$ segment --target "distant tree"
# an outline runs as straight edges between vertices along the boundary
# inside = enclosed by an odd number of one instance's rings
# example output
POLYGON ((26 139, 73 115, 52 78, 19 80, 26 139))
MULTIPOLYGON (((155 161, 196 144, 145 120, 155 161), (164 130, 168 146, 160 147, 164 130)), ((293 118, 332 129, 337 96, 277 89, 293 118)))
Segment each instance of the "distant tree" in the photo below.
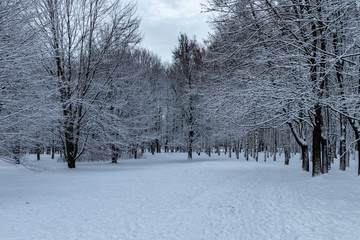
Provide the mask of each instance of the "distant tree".
POLYGON ((160 144, 162 121, 161 117, 163 113, 163 92, 164 70, 158 57, 146 50, 142 49, 136 49, 126 53, 121 56, 114 54, 108 60, 109 65, 118 64, 121 66, 112 75, 111 90, 107 94, 102 97, 101 101, 106 102, 106 107, 101 110, 102 114, 96 122, 105 132, 105 142, 99 141, 100 144, 106 143, 107 147, 105 147, 111 154, 114 164, 116 159, 123 155, 131 156, 137 158, 139 149, 144 152, 145 148, 160 149, 160 144))
POLYGON ((181 132, 185 134, 186 150, 188 153, 188 158, 192 160, 193 145, 197 134, 196 130, 197 114, 196 107, 197 95, 195 86, 198 81, 199 83, 200 76, 199 72, 202 65, 202 51, 196 40, 190 40, 186 34, 180 34, 178 41, 178 45, 173 52, 173 63, 171 67, 172 88, 173 90, 176 104, 179 109, 180 125, 182 129, 181 132))

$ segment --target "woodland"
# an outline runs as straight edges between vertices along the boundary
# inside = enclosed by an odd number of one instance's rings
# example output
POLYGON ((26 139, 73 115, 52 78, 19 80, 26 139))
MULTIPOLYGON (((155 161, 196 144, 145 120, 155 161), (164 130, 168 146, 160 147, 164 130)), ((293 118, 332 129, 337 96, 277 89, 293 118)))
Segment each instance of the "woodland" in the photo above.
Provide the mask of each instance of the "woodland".
POLYGON ((209 22, 213 31, 205 42, 200 42, 185 33, 179 33, 178 41, 172 52, 172 63, 163 63, 159 56, 141 46, 142 34, 139 29, 141 18, 137 15, 135 3, 117 0, 0 0, 0 156, 7 162, 21 165, 24 154, 35 154, 40 161, 42 154, 59 155, 69 168, 75 168, 78 162, 111 161, 115 164, 122 159, 141 158, 142 153, 185 152, 189 161, 197 154, 218 154, 222 152, 235 159, 249 160, 249 156, 258 161, 276 161, 277 154, 284 154, 285 164, 297 153, 301 154, 302 169, 314 176, 329 173, 335 161, 343 172, 350 166, 352 156, 360 162, 360 8, 358 0, 207 0, 202 9, 212 15, 209 22))

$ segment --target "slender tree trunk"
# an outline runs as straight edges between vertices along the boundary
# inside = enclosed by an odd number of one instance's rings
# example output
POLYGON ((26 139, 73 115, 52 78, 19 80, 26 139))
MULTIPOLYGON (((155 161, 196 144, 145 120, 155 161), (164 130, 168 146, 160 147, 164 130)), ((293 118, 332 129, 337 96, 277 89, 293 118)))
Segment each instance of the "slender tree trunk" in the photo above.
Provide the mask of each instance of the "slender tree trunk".
POLYGON ((358 122, 355 120, 349 119, 350 124, 353 129, 356 140, 357 149, 358 153, 358 176, 360 176, 360 133, 359 122, 358 122))
POLYGON ((157 153, 161 153, 161 147, 160 143, 158 139, 155 140, 156 147, 156 151, 157 153))
POLYGON ((284 164, 287 165, 289 165, 290 156, 291 152, 290 154, 290 148, 289 146, 285 146, 284 149, 284 154, 285 160, 284 164))
POLYGON ((239 159, 240 153, 240 142, 238 139, 237 142, 236 141, 235 146, 236 158, 239 159))
POLYGON ((264 162, 268 161, 267 160, 267 153, 268 155, 267 147, 265 147, 264 156, 264 162))
POLYGON ((340 170, 345 171, 346 169, 346 154, 347 156, 346 147, 346 120, 344 116, 340 115, 340 144, 339 148, 340 160, 340 164, 339 168, 340 170))
POLYGON ((36 151, 37 159, 39 162, 40 158, 41 151, 39 146, 37 146, 36 151))
POLYGON ((360 176, 360 141, 358 137, 357 140, 358 138, 357 143, 358 160, 358 176, 360 176))
POLYGON ((229 142, 229 147, 228 145, 229 149, 229 158, 233 157, 232 156, 232 148, 231 139, 229 142))
POLYGON ((327 139, 323 138, 322 139, 322 161, 321 172, 324 173, 328 173, 328 165, 329 161, 328 156, 328 146, 327 139))
POLYGON ((276 161, 277 157, 277 151, 278 147, 277 142, 277 138, 276 129, 274 129, 274 142, 273 157, 273 161, 276 161))
POLYGON ((259 153, 258 134, 259 134, 257 130, 255 130, 255 141, 254 152, 254 156, 257 163, 259 159, 258 158, 259 154, 257 153, 259 153))
POLYGON ((54 159, 55 151, 55 145, 54 140, 53 140, 51 148, 51 159, 54 159))
POLYGON ((211 157, 211 146, 209 142, 207 142, 207 148, 206 152, 209 157, 211 157))
POLYGON ((193 143, 193 139, 194 133, 193 131, 189 131, 188 136, 188 159, 192 159, 193 143))

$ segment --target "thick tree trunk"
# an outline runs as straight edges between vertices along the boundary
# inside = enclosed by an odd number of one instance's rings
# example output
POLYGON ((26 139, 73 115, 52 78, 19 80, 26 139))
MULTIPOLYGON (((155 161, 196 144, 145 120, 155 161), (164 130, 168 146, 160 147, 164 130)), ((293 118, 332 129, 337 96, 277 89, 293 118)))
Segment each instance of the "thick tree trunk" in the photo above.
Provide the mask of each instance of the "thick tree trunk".
POLYGON ((301 150, 302 162, 302 166, 303 170, 308 171, 309 171, 309 153, 308 146, 306 145, 302 146, 301 145, 301 150))
POLYGON ((112 162, 113 164, 117 164, 117 160, 119 156, 119 149, 114 145, 111 146, 112 154, 112 162))
POLYGON ((117 164, 118 162, 117 163, 117 158, 113 156, 112 157, 112 162, 113 164, 117 164))
POLYGON ((155 140, 156 148, 156 153, 161 153, 161 147, 160 143, 158 139, 155 140))
POLYGON ((75 168, 76 167, 75 164, 75 158, 72 156, 68 156, 67 160, 68 166, 68 168, 75 168))
MULTIPOLYGON (((74 143, 73 139, 70 134, 67 134, 66 132, 65 137, 66 135, 64 150, 65 155, 65 159, 68 164, 68 167, 71 168, 75 168, 75 164, 77 152, 77 148, 76 143, 74 143)), ((69 130, 68 132, 70 132, 69 130)))
POLYGON ((322 114, 321 110, 322 112, 321 106, 317 105, 315 107, 316 111, 315 116, 315 125, 313 131, 313 143, 312 156, 313 168, 312 175, 313 177, 321 174, 321 136, 322 114))

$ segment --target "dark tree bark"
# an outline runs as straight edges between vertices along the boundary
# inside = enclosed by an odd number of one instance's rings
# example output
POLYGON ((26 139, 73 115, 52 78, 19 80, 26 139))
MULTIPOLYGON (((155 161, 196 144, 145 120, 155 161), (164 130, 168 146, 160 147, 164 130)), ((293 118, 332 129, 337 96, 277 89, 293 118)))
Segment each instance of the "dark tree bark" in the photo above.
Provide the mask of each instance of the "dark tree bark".
POLYGON ((322 120, 322 108, 318 105, 316 105, 315 116, 315 123, 313 131, 313 151, 312 157, 313 167, 312 176, 316 176, 321 174, 321 142, 322 138, 321 136, 322 130, 321 132, 322 120))
POLYGON ((340 164, 339 169, 343 171, 347 170, 346 169, 346 154, 347 156, 346 147, 346 119, 344 116, 340 115, 340 139, 339 143, 340 143, 339 149, 340 159, 340 164))
POLYGON ((322 138, 321 142, 322 146, 322 159, 321 172, 324 173, 328 173, 328 166, 329 162, 328 155, 329 157, 328 152, 328 142, 326 138, 322 138))

